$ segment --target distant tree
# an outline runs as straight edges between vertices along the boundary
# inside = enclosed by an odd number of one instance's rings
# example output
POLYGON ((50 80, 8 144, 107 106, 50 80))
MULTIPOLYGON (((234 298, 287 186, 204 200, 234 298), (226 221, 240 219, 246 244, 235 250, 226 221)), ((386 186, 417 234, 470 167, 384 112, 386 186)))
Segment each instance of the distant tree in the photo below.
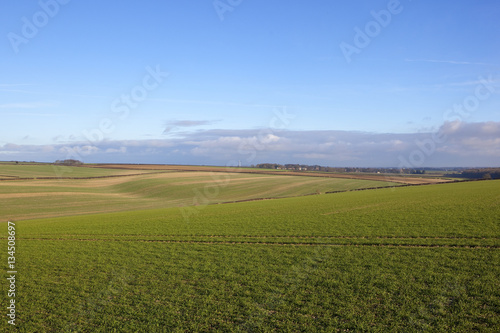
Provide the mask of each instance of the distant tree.
POLYGON ((83 165, 83 162, 82 162, 78 160, 71 159, 67 159, 65 160, 58 160, 54 163, 57 165, 72 166, 76 166, 83 165))

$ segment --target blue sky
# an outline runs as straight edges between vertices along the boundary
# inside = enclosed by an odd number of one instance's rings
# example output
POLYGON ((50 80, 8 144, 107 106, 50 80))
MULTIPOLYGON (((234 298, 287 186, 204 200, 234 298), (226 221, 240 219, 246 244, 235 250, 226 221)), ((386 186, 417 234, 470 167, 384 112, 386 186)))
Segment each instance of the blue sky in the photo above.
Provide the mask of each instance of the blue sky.
POLYGON ((265 162, 319 164, 334 166, 500 166, 500 20, 500 6, 497 1, 394 1, 266 1, 262 0, 146 1, 41 0, 37 1, 3 1, 0 13, 0 116, 3 126, 0 136, 0 160, 28 160, 49 161, 73 157, 89 162, 109 162, 207 164, 225 165, 240 160, 247 165, 265 162), (435 135, 448 133, 444 140, 437 140, 435 135))

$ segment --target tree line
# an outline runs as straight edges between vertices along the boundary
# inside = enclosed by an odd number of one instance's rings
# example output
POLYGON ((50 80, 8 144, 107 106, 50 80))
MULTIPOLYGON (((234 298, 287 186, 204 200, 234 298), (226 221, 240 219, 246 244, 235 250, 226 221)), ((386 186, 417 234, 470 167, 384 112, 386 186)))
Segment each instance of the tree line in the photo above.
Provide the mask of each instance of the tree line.
POLYGON ((426 172, 425 168, 419 169, 411 169, 389 168, 360 167, 329 167, 317 165, 293 164, 264 163, 263 163, 252 166, 252 167, 267 169, 285 170, 302 171, 319 171, 323 172, 344 173, 362 172, 363 173, 376 173, 419 174, 425 174, 426 172))
POLYGON ((475 169, 467 169, 457 174, 450 174, 444 175, 448 177, 453 177, 473 179, 500 179, 500 168, 477 168, 475 169))

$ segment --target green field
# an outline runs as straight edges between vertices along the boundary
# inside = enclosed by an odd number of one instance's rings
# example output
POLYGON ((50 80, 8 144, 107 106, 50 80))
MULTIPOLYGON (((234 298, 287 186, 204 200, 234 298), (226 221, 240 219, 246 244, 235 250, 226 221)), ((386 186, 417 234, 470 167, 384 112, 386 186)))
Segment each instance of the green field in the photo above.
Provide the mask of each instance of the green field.
MULTIPOLYGON (((126 170, 98 169, 78 167, 75 172, 80 174, 105 173, 109 176, 122 176, 116 177, 85 179, 35 179, 12 181, 0 181, 0 198, 2 202, 0 213, 2 219, 18 220, 36 218, 146 209, 189 206, 203 206, 211 204, 253 199, 285 197, 323 193, 330 191, 342 191, 373 187, 396 186, 401 184, 377 181, 352 179, 249 174, 193 171, 187 172, 159 171, 126 170), (122 172, 137 173, 134 175, 123 175, 122 172)), ((41 173, 51 166, 43 166, 41 173)))
MULTIPOLYGON (((179 207, 16 221, 17 251, 18 328, 20 332, 205 332, 209 331, 244 332, 288 331, 293 332, 388 332, 499 332, 500 325, 500 180, 408 187, 402 187, 216 205, 198 204, 179 207)), ((247 194, 264 197, 278 192, 263 192, 272 184, 286 194, 303 194, 313 188, 321 192, 330 186, 323 183, 298 185, 304 178, 282 176, 285 180, 234 175, 224 188, 207 174, 196 173, 193 179, 165 178, 153 175, 105 186, 102 191, 109 194, 110 189, 142 198, 147 202, 170 199, 160 188, 170 188, 179 195, 185 186, 193 201, 193 187, 204 194, 211 203, 247 194)), ((2 304, 6 304, 6 292, 2 289, 2 304)), ((5 250, 0 260, 7 262, 5 250)), ((86 188, 93 194, 95 187, 86 188)), ((26 202, 26 210, 33 204, 26 202)))

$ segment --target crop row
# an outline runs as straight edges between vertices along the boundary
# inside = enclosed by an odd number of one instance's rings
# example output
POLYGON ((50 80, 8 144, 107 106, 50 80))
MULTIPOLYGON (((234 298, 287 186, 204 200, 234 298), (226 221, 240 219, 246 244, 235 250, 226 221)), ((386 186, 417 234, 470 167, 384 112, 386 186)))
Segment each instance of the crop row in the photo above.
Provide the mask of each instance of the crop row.
POLYGON ((39 240, 62 241, 101 241, 124 242, 144 242, 177 243, 220 244, 229 244, 276 245, 307 246, 387 246, 410 247, 459 247, 482 248, 500 248, 500 238, 496 237, 492 238, 459 238, 455 237, 451 238, 432 237, 410 238, 399 237, 395 238, 387 237, 378 237, 374 238, 366 237, 333 238, 297 237, 268 237, 264 238, 260 237, 230 237, 216 238, 209 236, 185 237, 173 236, 175 237, 162 237, 156 236, 142 237, 119 237, 104 235, 83 237, 80 235, 73 235, 69 237, 57 238, 50 236, 35 238, 22 238, 22 240, 39 240))

